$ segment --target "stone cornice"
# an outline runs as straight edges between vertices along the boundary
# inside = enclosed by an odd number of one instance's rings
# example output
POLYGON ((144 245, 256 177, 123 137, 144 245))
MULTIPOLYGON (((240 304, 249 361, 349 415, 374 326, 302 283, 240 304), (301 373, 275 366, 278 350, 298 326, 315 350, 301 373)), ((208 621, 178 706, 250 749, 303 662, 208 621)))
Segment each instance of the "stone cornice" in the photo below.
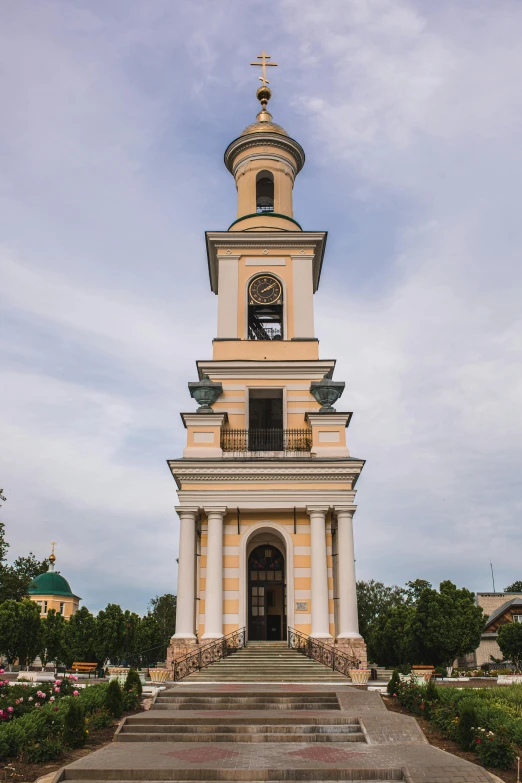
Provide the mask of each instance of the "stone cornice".
POLYGON ((299 143, 290 137, 274 133, 267 132, 265 133, 256 133, 251 135, 241 136, 236 139, 229 144, 224 154, 224 161, 228 170, 233 173, 234 162, 238 154, 249 148, 270 146, 282 149, 286 152, 291 154, 295 161, 297 166, 297 173, 301 170, 304 165, 305 159, 305 154, 303 149, 299 143))
POLYGON ((364 465, 364 461, 351 458, 345 462, 340 460, 320 461, 313 458, 289 464, 284 458, 276 461, 251 463, 237 460, 232 464, 226 460, 220 460, 219 464, 206 460, 169 460, 168 464, 178 486, 194 483, 239 483, 256 482, 260 483, 277 482, 301 483, 328 482, 345 482, 355 483, 364 465))
POLYGON ((188 413, 179 413, 186 429, 189 426, 222 426, 228 419, 228 414, 224 412, 200 413, 194 412, 188 413))
POLYGON ((271 379, 304 378, 311 379, 317 377, 319 381, 326 373, 332 374, 335 367, 335 360, 283 360, 279 361, 269 360, 258 361, 254 360, 198 360, 196 363, 200 379, 206 373, 213 379, 266 377, 271 379))
POLYGON ((328 232, 280 231, 257 231, 253 232, 231 231, 211 231, 205 233, 206 239, 208 263, 211 290, 217 295, 219 273, 218 250, 231 251, 230 257, 238 256, 244 251, 253 249, 257 252, 264 249, 284 250, 288 255, 294 256, 299 254, 313 257, 313 269, 314 293, 318 288, 328 232), (295 247, 298 253, 291 252, 295 247), (302 249, 306 253, 300 253, 302 249))
POLYGON ((206 507, 226 505, 229 510, 238 508, 244 511, 256 511, 260 518, 267 518, 270 511, 281 511, 292 512, 294 508, 305 511, 307 507, 326 507, 333 510, 338 505, 349 506, 355 510, 353 503, 356 492, 351 490, 321 489, 316 490, 295 488, 289 489, 236 489, 231 486, 225 490, 206 489, 182 490, 178 492, 181 510, 186 505, 192 509, 197 505, 202 511, 206 507))
POLYGON ((312 426, 339 426, 348 427, 353 414, 350 412, 341 412, 334 411, 330 412, 309 412, 305 414, 305 420, 312 426))

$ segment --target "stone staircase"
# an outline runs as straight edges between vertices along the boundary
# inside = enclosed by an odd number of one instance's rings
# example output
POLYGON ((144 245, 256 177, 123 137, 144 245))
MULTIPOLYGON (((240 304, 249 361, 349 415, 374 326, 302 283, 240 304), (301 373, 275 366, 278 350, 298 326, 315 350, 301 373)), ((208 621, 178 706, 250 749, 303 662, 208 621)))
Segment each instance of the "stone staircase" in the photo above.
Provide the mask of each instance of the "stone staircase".
POLYGON ((183 682, 200 682, 273 683, 347 683, 348 679, 343 675, 315 661, 309 659, 299 652, 288 647, 286 642, 247 642, 246 647, 242 648, 230 656, 186 677, 183 682))
MULTIPOLYGON (((183 716, 144 716, 136 715, 128 718, 122 726, 116 739, 120 742, 242 743, 313 743, 338 742, 347 743, 366 742, 359 721, 355 718, 331 717, 317 718, 309 716, 286 718, 274 717, 266 718, 249 716, 248 721, 234 717, 216 719, 214 716, 187 719, 183 716)), ((252 709, 251 705, 243 705, 245 709, 252 709)), ((295 709, 291 704, 287 709, 295 709)))
POLYGON ((181 688, 163 691, 157 698, 153 707, 155 711, 162 710, 174 711, 185 710, 256 710, 339 710, 339 703, 335 692, 298 694, 292 693, 263 694, 258 692, 235 694, 233 692, 222 695, 207 695, 202 691, 185 692, 181 688))

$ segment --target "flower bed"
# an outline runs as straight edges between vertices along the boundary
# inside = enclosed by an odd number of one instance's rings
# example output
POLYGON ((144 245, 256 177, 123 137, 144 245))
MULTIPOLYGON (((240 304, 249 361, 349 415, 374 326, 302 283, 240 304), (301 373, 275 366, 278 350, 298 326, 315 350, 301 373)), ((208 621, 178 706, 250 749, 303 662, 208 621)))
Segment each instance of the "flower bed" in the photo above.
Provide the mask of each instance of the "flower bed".
MULTIPOLYGON (((9 686, 9 681, 0 679, 0 760, 15 758, 36 763, 59 758, 66 749, 77 746, 91 730, 111 725, 113 717, 106 703, 107 684, 91 685, 79 691, 76 686, 77 678, 74 674, 51 682, 39 685, 21 682, 9 686)), ((140 702, 136 688, 121 688, 122 706, 125 711, 135 710, 140 702)), ((0 678, 4 671, 0 670, 0 678)))
POLYGON ((454 688, 438 688, 432 683, 427 686, 422 686, 410 681, 395 681, 390 695, 396 698, 402 706, 415 715, 422 715, 436 725, 445 736, 457 742, 463 750, 473 750, 486 766, 504 769, 511 767, 517 754, 522 746, 522 685, 517 685, 469 690, 458 690, 454 688))

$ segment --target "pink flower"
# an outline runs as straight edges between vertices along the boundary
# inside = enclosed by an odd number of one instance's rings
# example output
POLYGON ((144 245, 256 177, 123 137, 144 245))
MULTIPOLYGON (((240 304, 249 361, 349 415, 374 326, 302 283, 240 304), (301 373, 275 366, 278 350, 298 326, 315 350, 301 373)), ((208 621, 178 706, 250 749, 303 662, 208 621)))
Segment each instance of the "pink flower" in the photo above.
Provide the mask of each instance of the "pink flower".
POLYGON ((3 668, 2 667, 0 670, 0 674, 6 673, 5 672, 3 668))
POLYGON ((51 696, 49 700, 50 702, 54 702, 55 701, 55 697, 53 696, 51 696))
POLYGON ((58 709, 60 708, 56 707, 55 706, 54 711, 58 711, 58 709))
POLYGON ((40 703, 38 702, 36 702, 35 705, 36 708, 39 708, 40 707, 40 703))
POLYGON ((0 710, 0 716, 4 715, 3 714, 3 710, 1 708, 0 710))
POLYGON ((55 693, 60 693, 60 689, 59 687, 55 687, 54 690, 55 693))
POLYGON ((55 681, 55 685, 60 685, 62 681, 63 680, 57 679, 55 681))
POLYGON ((76 690, 74 690, 72 694, 72 695, 76 697, 77 696, 79 696, 79 692, 76 690))
POLYGON ((8 712, 11 713, 14 711, 14 708, 11 706, 10 705, 7 709, 8 712))
POLYGON ((28 700, 30 702, 34 701, 33 700, 33 697, 29 697, 28 700))

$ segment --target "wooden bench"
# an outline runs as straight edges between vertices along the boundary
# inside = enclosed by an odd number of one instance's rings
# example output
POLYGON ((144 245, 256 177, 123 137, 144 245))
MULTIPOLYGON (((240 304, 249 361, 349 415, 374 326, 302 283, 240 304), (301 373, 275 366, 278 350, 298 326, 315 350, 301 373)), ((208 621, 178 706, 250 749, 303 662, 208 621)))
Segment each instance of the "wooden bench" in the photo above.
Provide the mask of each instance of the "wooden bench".
POLYGON ((88 674, 90 678, 91 673, 96 674, 99 665, 95 662, 73 662, 72 667, 68 671, 68 673, 77 674, 81 673, 84 674, 88 674))

